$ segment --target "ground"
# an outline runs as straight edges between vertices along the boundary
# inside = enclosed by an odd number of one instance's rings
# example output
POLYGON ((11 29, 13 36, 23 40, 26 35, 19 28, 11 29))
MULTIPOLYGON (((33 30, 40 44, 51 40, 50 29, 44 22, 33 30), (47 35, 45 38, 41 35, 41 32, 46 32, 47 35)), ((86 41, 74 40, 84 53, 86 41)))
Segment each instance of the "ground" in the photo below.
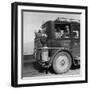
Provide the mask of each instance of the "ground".
MULTIPOLYGON (((52 75, 56 75, 53 70, 54 69, 50 68, 48 69, 48 73, 46 73, 46 70, 44 70, 39 66, 35 60, 28 61, 28 60, 24 62, 23 67, 23 77, 28 77, 39 76, 52 75)), ((72 68, 67 72, 63 74, 59 74, 62 75, 79 75, 80 73, 80 68, 78 67, 74 67, 72 68)))

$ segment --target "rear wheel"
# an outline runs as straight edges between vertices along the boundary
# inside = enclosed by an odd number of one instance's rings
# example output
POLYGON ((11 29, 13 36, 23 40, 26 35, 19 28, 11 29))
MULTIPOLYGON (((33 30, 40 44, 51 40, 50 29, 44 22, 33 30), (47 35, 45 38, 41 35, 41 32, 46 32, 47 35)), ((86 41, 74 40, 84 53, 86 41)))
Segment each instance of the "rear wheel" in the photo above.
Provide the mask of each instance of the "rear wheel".
POLYGON ((66 52, 60 52, 54 57, 53 64, 53 68, 55 72, 55 73, 60 74, 62 74, 66 72, 70 69, 72 62, 72 60, 70 54, 66 52))

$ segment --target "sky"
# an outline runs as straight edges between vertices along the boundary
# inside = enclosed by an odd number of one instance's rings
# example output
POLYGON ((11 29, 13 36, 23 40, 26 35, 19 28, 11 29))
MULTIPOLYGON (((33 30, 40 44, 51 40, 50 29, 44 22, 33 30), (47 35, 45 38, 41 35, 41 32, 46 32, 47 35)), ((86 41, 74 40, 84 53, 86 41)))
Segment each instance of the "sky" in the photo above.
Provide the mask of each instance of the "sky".
POLYGON ((36 12, 28 11, 24 11, 23 14, 23 36, 24 48, 24 52, 29 53, 31 49, 32 53, 33 52, 34 44, 34 39, 35 37, 34 32, 39 30, 42 24, 49 20, 56 20, 57 18, 58 17, 62 17, 68 18, 72 19, 70 18, 75 19, 79 19, 80 21, 80 15, 78 14, 74 14, 60 13, 53 13, 49 12, 51 13, 47 12, 49 13, 43 12, 36 12), (30 49, 31 42, 33 42, 32 46, 31 47, 30 49))

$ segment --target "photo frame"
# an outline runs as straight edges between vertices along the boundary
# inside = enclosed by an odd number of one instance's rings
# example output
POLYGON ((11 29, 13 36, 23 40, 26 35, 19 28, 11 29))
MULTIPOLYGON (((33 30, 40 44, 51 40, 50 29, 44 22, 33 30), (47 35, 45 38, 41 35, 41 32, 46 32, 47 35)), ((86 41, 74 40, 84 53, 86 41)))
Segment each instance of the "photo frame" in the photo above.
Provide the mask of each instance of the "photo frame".
POLYGON ((88 37, 87 39, 88 15, 88 7, 86 6, 80 6, 66 5, 52 4, 32 3, 19 2, 15 2, 11 4, 11 55, 11 84, 13 87, 34 86, 49 85, 66 84, 83 83, 87 83, 88 81, 88 66, 87 61, 88 63, 87 56, 87 47, 88 49, 87 43, 88 37))

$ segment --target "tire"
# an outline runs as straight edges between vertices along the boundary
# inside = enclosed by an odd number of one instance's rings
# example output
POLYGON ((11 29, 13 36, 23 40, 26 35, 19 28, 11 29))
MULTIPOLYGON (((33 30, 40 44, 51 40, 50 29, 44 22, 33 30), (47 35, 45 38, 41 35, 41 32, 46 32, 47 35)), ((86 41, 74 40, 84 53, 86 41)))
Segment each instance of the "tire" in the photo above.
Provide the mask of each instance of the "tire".
POLYGON ((54 69, 55 73, 60 74, 62 74, 68 71, 69 71, 69 70, 71 67, 72 63, 72 59, 69 53, 65 52, 59 52, 54 58, 52 65, 53 63, 52 67, 53 65, 53 71, 54 69))

